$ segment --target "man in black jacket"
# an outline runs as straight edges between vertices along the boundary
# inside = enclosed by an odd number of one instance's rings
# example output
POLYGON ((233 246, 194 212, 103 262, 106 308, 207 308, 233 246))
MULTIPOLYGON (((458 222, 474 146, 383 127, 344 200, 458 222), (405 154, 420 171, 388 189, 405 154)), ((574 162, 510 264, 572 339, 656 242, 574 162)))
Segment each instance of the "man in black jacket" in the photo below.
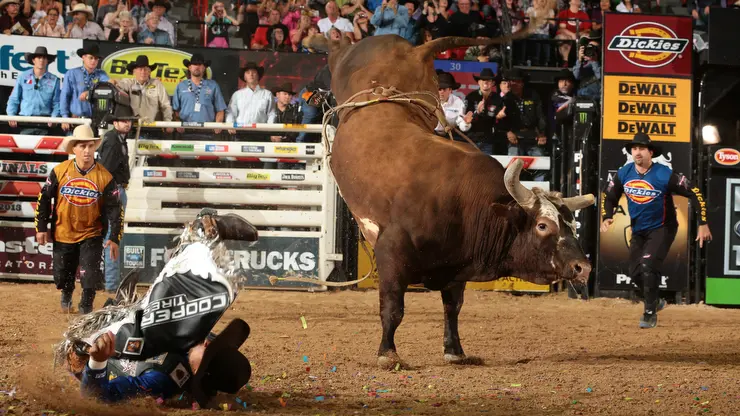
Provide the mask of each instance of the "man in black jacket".
POLYGON ((505 116, 503 108, 503 101, 498 93, 496 93, 494 86, 495 75, 490 68, 485 68, 481 71, 479 76, 473 76, 478 83, 479 89, 471 92, 466 97, 466 113, 473 112, 473 118, 471 127, 467 134, 483 152, 490 155, 497 154, 506 154, 504 144, 504 142, 498 143, 494 142, 494 133, 497 121, 505 116))
MULTIPOLYGON (((303 115, 297 103, 290 103, 295 94, 291 83, 285 83, 271 90, 276 98, 276 114, 275 123, 290 124, 301 124, 303 115)), ((271 142, 295 142, 298 133, 293 132, 280 135, 275 135, 271 136, 271 142)), ((305 165, 298 163, 293 163, 277 162, 277 169, 304 169, 305 165)))
MULTIPOLYGON (((131 129, 132 121, 136 119, 130 105, 117 104, 114 114, 109 118, 113 123, 114 128, 105 134, 101 145, 98 150, 99 161, 112 175, 116 184, 121 203, 121 208, 124 212, 127 202, 126 191, 130 177, 129 159, 128 155, 127 138, 131 129)), ((108 293, 114 293, 120 281, 120 275, 119 262, 111 258, 110 253, 106 249, 105 254, 105 288, 108 293)))

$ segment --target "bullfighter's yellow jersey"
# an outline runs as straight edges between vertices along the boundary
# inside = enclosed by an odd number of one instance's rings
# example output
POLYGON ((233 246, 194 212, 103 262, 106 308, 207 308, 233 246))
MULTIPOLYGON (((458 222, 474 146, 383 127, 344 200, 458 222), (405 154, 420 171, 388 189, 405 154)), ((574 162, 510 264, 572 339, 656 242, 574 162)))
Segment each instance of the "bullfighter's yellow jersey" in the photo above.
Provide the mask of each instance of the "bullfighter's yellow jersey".
POLYGON ((119 243, 121 239, 123 212, 116 184, 112 176, 102 165, 95 163, 86 172, 80 169, 73 158, 58 165, 52 170, 39 195, 35 218, 36 232, 44 232, 48 230, 47 224, 51 218, 54 222, 53 231, 53 240, 64 243, 76 243, 94 237, 104 236, 109 225, 111 229, 111 241, 119 243), (55 198, 55 206, 52 208, 52 198, 55 198))

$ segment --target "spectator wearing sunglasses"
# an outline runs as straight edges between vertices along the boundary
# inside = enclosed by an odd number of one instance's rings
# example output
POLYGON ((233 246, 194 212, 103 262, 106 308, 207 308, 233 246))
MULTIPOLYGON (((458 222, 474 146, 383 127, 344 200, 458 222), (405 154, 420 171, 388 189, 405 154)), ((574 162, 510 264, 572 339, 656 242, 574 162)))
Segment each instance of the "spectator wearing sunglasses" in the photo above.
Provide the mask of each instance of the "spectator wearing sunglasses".
MULTIPOLYGON (((47 54, 47 48, 41 46, 36 48, 34 52, 25 54, 26 62, 34 67, 21 73, 17 79, 15 86, 7 102, 6 111, 7 115, 60 117, 60 81, 58 77, 48 72, 46 67, 56 59, 56 55, 47 54)), ((24 127, 19 134, 38 135, 46 135, 49 131, 42 125, 34 127, 24 127)), ((9 126, 17 128, 17 121, 10 121, 9 126)), ((52 123, 48 123, 48 127, 52 127, 52 123)))

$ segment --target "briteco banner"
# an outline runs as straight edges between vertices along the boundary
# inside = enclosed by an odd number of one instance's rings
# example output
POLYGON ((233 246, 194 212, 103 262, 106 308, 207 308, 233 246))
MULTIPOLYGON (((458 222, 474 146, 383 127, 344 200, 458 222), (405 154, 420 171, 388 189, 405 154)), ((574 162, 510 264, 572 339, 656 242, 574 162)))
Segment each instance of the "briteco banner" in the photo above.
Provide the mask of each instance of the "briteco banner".
POLYGON ((76 55, 76 51, 83 46, 83 40, 79 39, 49 38, 43 37, 8 35, 0 35, 0 85, 9 86, 14 86, 19 74, 24 71, 32 68, 32 65, 27 63, 25 57, 25 53, 33 53, 38 46, 45 46, 49 54, 56 55, 56 59, 48 67, 49 72, 63 79, 68 70, 82 65, 82 59, 76 55))
MULTIPOLYGON (((662 148, 663 154, 652 162, 667 165, 674 171, 689 176, 691 172, 691 143, 693 99, 692 92, 692 21, 690 17, 606 13, 604 27, 602 92, 602 134, 600 164, 600 186, 602 191, 622 166, 632 162, 631 155, 623 147, 638 133, 645 133, 662 148)), ((597 264, 597 283, 600 290, 633 290, 629 266, 629 255, 631 228, 626 196, 623 196, 614 218, 615 222, 608 232, 600 233, 597 264)), ((679 226, 677 235, 664 262, 661 272, 660 288, 669 291, 682 291, 688 288, 689 264, 689 207, 686 198, 674 196, 679 226)), ((600 203, 605 199, 602 192, 600 203)))

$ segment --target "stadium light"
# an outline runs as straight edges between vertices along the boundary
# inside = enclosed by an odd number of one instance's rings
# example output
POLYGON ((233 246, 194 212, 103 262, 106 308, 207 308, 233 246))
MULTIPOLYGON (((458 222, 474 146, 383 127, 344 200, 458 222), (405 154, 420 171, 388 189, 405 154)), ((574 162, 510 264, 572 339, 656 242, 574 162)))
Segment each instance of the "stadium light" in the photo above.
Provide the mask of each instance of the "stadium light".
POLYGON ((720 136, 718 131, 716 127, 712 125, 706 125, 702 127, 702 137, 704 145, 712 145, 720 143, 720 136))

